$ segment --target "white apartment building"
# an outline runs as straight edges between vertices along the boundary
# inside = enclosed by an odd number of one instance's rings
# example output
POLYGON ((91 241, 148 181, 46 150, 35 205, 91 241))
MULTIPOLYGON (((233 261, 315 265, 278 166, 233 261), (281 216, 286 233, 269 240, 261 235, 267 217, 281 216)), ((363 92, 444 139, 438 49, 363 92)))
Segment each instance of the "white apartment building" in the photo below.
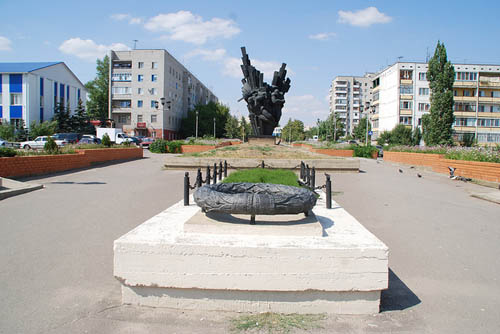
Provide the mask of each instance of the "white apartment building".
MULTIPOLYGON (((373 76, 371 118, 373 135, 372 140, 376 139, 381 132, 391 130, 398 124, 403 124, 414 129, 422 126, 421 117, 430 111, 430 91, 426 74, 428 67, 427 63, 409 62, 397 62, 373 76)), ((480 144, 491 144, 500 143, 500 66, 496 65, 466 64, 453 64, 456 74, 453 88, 454 90, 455 140, 461 140, 465 133, 474 134, 480 144)))
POLYGON ((371 90, 373 73, 366 73, 364 77, 356 76, 337 76, 332 82, 329 95, 330 101, 330 113, 335 113, 337 118, 341 120, 344 125, 346 134, 352 134, 354 127, 358 125, 364 111, 368 110, 372 99, 372 94, 371 90))
POLYGON ((165 50, 153 49, 140 49, 142 50, 116 51, 110 51, 110 101, 109 118, 114 120, 116 126, 131 135, 142 135, 170 140, 180 138, 178 133, 181 123, 181 119, 186 117, 188 110, 193 109, 196 104, 206 104, 210 102, 218 102, 218 98, 177 60, 165 50))
POLYGON ((18 127, 24 122, 28 129, 33 122, 41 122, 53 119, 55 107, 60 103, 67 107, 68 102, 72 113, 77 107, 80 99, 85 107, 86 97, 86 91, 85 87, 71 70, 62 62, 26 62, 24 63, 0 63, 0 122, 8 122, 18 127))

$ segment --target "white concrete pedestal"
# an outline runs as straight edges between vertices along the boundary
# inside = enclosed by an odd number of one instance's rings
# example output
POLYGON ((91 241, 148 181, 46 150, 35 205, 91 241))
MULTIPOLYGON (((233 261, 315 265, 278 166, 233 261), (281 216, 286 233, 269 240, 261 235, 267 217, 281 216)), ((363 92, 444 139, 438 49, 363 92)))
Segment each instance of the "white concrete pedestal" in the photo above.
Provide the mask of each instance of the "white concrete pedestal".
POLYGON ((388 287, 388 248, 343 209, 333 202, 333 209, 326 209, 323 193, 313 211, 316 217, 306 219, 296 216, 289 216, 294 223, 273 222, 269 216, 257 216, 257 225, 247 225, 238 217, 234 220, 228 219, 224 222, 206 222, 195 203, 185 208, 181 201, 114 241, 114 276, 122 282, 122 302, 131 304, 189 309, 222 310, 249 312, 367 314, 379 312, 380 291, 388 287))

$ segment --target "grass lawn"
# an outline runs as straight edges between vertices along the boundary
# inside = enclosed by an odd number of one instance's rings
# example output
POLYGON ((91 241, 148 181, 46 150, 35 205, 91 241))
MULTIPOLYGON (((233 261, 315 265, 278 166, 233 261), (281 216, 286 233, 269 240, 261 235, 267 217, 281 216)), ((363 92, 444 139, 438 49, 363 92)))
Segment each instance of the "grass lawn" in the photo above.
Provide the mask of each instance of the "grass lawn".
POLYGON ((256 169, 242 170, 231 173, 228 177, 223 180, 223 183, 236 183, 240 182, 261 183, 265 183, 280 184, 299 187, 298 179, 296 174, 292 171, 279 169, 270 169, 254 168, 256 169))

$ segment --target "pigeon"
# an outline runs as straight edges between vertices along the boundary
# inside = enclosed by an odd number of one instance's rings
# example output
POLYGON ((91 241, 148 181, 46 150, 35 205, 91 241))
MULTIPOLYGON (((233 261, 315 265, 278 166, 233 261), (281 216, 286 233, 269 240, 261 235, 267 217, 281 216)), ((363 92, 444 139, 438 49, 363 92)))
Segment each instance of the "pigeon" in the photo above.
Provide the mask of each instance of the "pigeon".
POLYGON ((416 168, 413 166, 408 167, 411 169, 412 169, 416 168))
POLYGON ((450 178, 454 178, 455 177, 454 172, 454 171, 457 169, 449 166, 448 165, 449 172, 450 170, 450 174, 449 176, 450 178))
POLYGON ((403 170, 401 169, 397 170, 400 172, 398 173, 403 173, 403 170))
POLYGON ((417 177, 420 178, 422 177, 422 175, 418 173, 417 172, 417 177))

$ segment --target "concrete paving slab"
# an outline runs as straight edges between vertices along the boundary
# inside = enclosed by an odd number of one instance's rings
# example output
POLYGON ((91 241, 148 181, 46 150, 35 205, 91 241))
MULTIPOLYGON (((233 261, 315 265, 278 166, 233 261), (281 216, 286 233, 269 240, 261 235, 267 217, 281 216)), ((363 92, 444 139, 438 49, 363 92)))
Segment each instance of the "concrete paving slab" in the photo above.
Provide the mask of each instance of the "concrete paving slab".
POLYGON ((39 184, 24 182, 13 180, 6 178, 0 178, 0 200, 11 197, 19 195, 36 190, 43 188, 43 185, 39 184))
POLYGON ((500 191, 492 191, 490 192, 484 192, 472 193, 471 196, 477 198, 481 199, 495 203, 500 204, 500 191))

